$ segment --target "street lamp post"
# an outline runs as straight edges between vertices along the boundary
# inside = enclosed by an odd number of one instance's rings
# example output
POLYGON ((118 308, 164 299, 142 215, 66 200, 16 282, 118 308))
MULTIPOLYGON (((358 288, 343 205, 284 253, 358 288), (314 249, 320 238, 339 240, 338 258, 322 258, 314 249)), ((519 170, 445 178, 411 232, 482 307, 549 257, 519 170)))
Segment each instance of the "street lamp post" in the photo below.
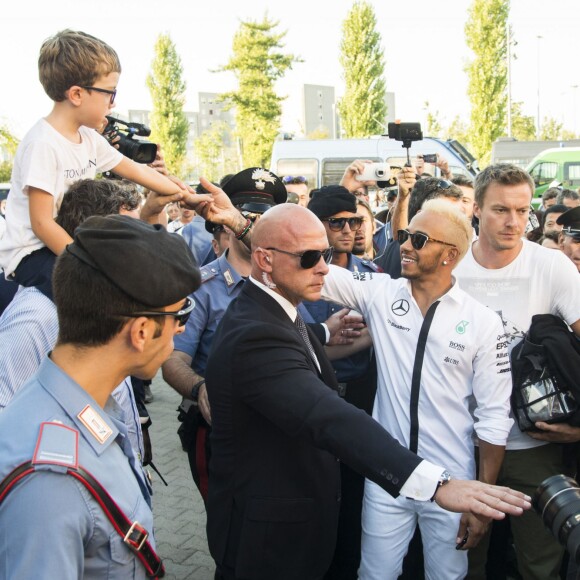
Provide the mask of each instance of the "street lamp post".
POLYGON ((543 37, 541 35, 537 35, 537 139, 541 138, 540 137, 541 124, 540 117, 540 42, 543 37))
POLYGON ((578 137, 577 132, 577 127, 576 122, 577 118, 576 114, 577 92, 578 86, 580 85, 575 84, 577 85, 570 85, 573 90, 572 96, 573 100, 572 102, 573 112, 573 124, 574 138, 578 137))

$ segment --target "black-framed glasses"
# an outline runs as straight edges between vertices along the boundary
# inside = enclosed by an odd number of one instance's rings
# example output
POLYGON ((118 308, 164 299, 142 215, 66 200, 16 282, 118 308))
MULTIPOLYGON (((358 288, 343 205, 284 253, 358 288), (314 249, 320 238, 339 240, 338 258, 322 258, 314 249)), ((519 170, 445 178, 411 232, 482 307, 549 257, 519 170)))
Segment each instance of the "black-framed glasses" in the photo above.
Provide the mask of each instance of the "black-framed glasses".
POLYGON ((177 320, 180 327, 185 325, 195 307, 195 301, 188 297, 185 301, 184 305, 179 311, 140 311, 127 314, 118 314, 118 316, 124 316, 133 318, 144 317, 149 317, 172 316, 177 320))
POLYGON ((322 257, 327 264, 331 262, 334 249, 332 246, 323 251, 317 250, 307 250, 302 253, 295 253, 272 247, 265 248, 268 250, 277 252, 300 258, 300 266, 304 269, 310 269, 317 265, 322 257))
POLYGON ((110 90, 92 86, 80 86, 80 88, 82 88, 86 90, 91 91, 91 90, 110 95, 110 105, 113 105, 116 97, 117 92, 116 88, 115 90, 110 90))
POLYGON ((455 245, 447 242, 435 239, 422 232, 416 232, 412 233, 405 229, 397 231, 397 237, 399 244, 403 244, 410 238, 412 247, 416 250, 420 250, 424 248, 427 242, 434 242, 443 244, 448 246, 455 247, 455 245))
POLYGON ((364 220, 364 217, 350 217, 352 218, 342 217, 339 218, 335 217, 325 218, 320 221, 328 223, 330 230, 337 232, 343 230, 347 222, 351 231, 358 231, 361 227, 364 220))
POLYGON ((283 183, 286 184, 308 184, 308 179, 304 176, 295 176, 287 175, 282 178, 283 183))

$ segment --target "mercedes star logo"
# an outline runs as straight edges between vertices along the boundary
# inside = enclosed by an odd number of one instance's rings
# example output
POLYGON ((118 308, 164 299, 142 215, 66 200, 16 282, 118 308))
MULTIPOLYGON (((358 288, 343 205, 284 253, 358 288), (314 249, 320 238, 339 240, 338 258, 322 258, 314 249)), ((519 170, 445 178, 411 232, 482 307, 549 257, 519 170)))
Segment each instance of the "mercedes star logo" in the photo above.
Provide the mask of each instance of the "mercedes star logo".
POLYGON ((404 299, 399 299, 392 304, 391 309, 394 314, 398 316, 404 316, 409 312, 410 306, 408 301, 404 299))

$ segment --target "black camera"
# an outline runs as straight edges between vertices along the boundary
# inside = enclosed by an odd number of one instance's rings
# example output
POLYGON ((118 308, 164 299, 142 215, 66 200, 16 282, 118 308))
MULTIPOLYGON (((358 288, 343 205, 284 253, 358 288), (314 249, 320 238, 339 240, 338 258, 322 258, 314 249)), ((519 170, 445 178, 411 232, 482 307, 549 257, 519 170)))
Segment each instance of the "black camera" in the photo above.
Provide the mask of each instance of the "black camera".
POLYGON ((111 116, 107 116, 108 123, 103 132, 103 134, 111 144, 118 146, 119 151, 124 155, 138 163, 147 164, 153 163, 157 154, 157 145, 144 139, 136 139, 135 136, 148 137, 152 131, 143 124, 125 121, 111 116), (113 142, 117 135, 119 139, 113 142), (122 129, 119 125, 123 125, 122 129))
POLYGON ((403 142, 402 148, 403 147, 407 149, 407 162, 406 166, 411 166, 409 151, 413 141, 419 141, 423 139, 423 136, 420 123, 410 122, 412 123, 390 122, 388 125, 388 138, 403 142))
POLYGON ((542 519, 544 524, 561 545, 565 547, 574 561, 580 565, 580 488, 577 482, 573 479, 564 475, 555 475, 543 481, 537 489, 532 500, 532 504, 535 510, 542 519))

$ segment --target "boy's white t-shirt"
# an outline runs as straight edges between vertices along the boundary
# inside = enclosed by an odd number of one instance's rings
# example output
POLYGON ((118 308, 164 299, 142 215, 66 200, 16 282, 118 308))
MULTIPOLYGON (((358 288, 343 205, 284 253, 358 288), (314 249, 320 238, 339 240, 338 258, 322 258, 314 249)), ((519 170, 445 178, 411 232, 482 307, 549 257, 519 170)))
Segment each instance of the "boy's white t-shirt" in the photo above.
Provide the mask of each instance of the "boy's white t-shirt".
POLYGON ((45 245, 34 234, 30 223, 28 188, 33 187, 45 191, 54 197, 53 210, 53 217, 56 217, 64 195, 71 185, 78 180, 94 178, 98 172, 111 170, 121 162, 123 155, 95 130, 83 126, 78 130, 82 141, 77 144, 71 142, 50 125, 45 119, 41 119, 30 130, 19 145, 14 164, 6 209, 6 231, 0 242, 0 266, 4 269, 6 276, 12 274, 22 259, 45 245))
MULTIPOLYGON (((465 292, 499 314, 503 322, 505 335, 510 351, 523 337, 531 325, 532 316, 536 314, 554 314, 570 325, 580 319, 580 276, 574 264, 560 251, 546 248, 527 240, 523 240, 523 247, 516 259, 502 269, 487 269, 478 264, 474 258, 471 248, 453 272, 465 292)), ((515 423, 508 438, 507 449, 525 449, 546 444, 521 432, 515 423)))

